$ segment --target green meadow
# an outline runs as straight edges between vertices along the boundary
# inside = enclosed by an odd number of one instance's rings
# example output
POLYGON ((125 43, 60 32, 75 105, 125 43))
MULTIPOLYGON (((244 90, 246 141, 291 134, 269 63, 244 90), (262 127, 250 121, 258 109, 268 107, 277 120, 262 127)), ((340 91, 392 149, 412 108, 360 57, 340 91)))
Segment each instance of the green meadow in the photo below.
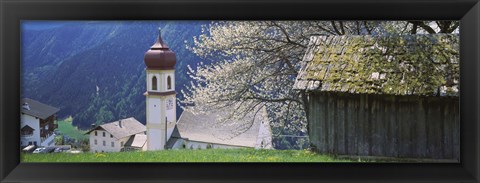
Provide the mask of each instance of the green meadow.
POLYGON ((140 152, 126 152, 104 153, 81 153, 77 154, 65 153, 35 154, 22 154, 21 156, 22 162, 352 162, 350 161, 341 159, 337 159, 331 156, 322 155, 306 150, 266 150, 244 149, 210 149, 200 150, 180 149, 178 150, 148 151, 140 152))
POLYGON ((80 141, 88 138, 88 136, 84 135, 87 132, 82 130, 81 130, 76 127, 72 125, 72 121, 73 121, 72 117, 69 117, 63 120, 59 120, 57 121, 58 125, 58 128, 57 128, 60 133, 68 136, 75 139, 80 140, 80 141))

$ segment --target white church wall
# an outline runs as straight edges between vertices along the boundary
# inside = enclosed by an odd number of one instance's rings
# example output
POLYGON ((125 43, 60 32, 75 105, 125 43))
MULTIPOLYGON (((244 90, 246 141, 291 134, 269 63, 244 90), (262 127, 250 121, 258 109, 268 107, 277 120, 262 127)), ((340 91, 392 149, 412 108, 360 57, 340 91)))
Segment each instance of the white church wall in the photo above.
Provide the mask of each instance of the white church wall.
MULTIPOLYGON (((165 118, 160 116, 166 116, 168 121, 167 132, 168 137, 169 139, 171 135, 175 126, 176 120, 176 104, 175 97, 170 96, 166 97, 154 96, 156 97, 148 97, 147 100, 147 104, 148 108, 147 113, 147 128, 158 128, 165 129, 165 118), (165 100, 168 98, 172 100, 173 100, 173 107, 167 110, 166 104, 165 100)), ((163 135, 161 136, 164 136, 164 131, 160 131, 163 135)))
POLYGON ((184 149, 184 146, 183 146, 185 143, 186 142, 182 139, 177 139, 175 143, 172 147, 172 149, 184 149))
POLYGON ((165 138, 164 127, 162 130, 161 128, 155 129, 151 128, 147 130, 147 142, 148 150, 163 150, 164 148, 165 142, 165 138))
POLYGON ((257 139, 255 146, 256 149, 271 149, 273 148, 272 143, 272 134, 270 125, 268 120, 266 119, 268 118, 264 118, 264 121, 261 122, 257 139))
POLYGON ((207 148, 207 144, 202 142, 196 142, 188 141, 186 144, 186 148, 189 149, 205 149, 207 148))
POLYGON ((147 90, 150 91, 163 92, 170 91, 174 91, 175 89, 175 70, 147 70, 147 74, 146 78, 148 82, 147 83, 147 90), (157 90, 152 90, 152 83, 151 83, 153 76, 156 76, 157 78, 157 90), (168 90, 167 83, 168 85, 167 80, 168 76, 170 76, 171 80, 171 88, 169 89, 168 90))
POLYGON ((241 148, 245 148, 247 147, 233 146, 221 144, 212 144, 212 148, 217 149, 236 149, 241 148))
MULTIPOLYGON (((168 139, 170 138, 176 123, 176 99, 175 95, 164 96, 154 95, 150 95, 146 97, 147 108, 146 112, 147 118, 147 133, 148 149, 153 150, 160 150, 164 149, 165 139, 165 121, 168 121, 166 133, 168 139), (167 101, 171 101, 169 106, 167 108, 167 101)), ((175 90, 175 83, 174 70, 147 70, 147 72, 150 76, 149 79, 155 75, 158 79, 158 88, 157 92, 166 92, 175 90), (171 88, 167 90, 167 79, 169 75, 171 79, 171 88)), ((151 83, 147 82, 147 86, 151 83)))
POLYGON ((160 72, 162 83, 161 81, 161 85, 159 85, 161 89, 160 92, 173 91, 175 90, 175 79, 174 74, 175 76, 175 71, 173 70, 161 70, 160 72), (169 75, 171 79, 171 87, 169 90, 167 87, 167 79, 169 75))
POLYGON ((164 132, 165 128, 164 123, 165 119, 161 119, 162 114, 165 109, 164 103, 160 96, 148 96, 146 101, 147 103, 147 108, 146 112, 147 118, 147 133, 148 149, 153 150, 160 150, 164 148, 165 134, 164 132))
POLYGON ((161 75, 156 72, 153 72, 149 70, 147 70, 147 90, 150 91, 159 92, 161 87, 160 87, 162 83, 161 75), (152 80, 154 76, 157 78, 157 90, 153 90, 152 87, 152 80))
POLYGON ((147 98, 147 102, 148 108, 151 110, 147 110, 147 116, 148 122, 159 123, 163 122, 166 119, 160 119, 162 111, 164 110, 164 106, 162 104, 162 100, 158 97, 149 97, 147 98))
POLYGON ((211 143, 205 142, 201 142, 185 140, 182 139, 180 142, 180 140, 175 144, 173 148, 176 149, 184 149, 182 148, 189 149, 231 149, 244 148, 246 147, 228 145, 222 144, 211 143))
POLYGON ((166 105, 168 104, 165 104, 165 106, 166 112, 165 112, 168 122, 168 131, 167 129, 168 138, 170 138, 175 126, 177 120, 176 119, 176 101, 174 96, 169 96, 165 98, 173 101, 173 105, 171 108, 167 108, 166 105))

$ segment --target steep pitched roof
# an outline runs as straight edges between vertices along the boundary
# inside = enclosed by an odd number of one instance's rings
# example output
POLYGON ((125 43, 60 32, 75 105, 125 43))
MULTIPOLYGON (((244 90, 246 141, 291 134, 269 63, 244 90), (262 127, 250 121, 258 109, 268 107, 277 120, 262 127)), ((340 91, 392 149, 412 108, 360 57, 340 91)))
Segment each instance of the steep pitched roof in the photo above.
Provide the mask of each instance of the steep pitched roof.
POLYGON ((166 148, 168 149, 172 149, 175 144, 177 141, 178 140, 182 138, 174 137, 172 136, 167 142, 166 148))
POLYGON ((147 135, 141 134, 134 134, 136 135, 131 135, 129 139, 126 142, 124 146, 136 147, 140 148, 144 146, 147 140, 147 135))
POLYGON ((34 131, 34 129, 28 125, 26 125, 20 129, 22 130, 20 131, 34 131))
POLYGON ((378 36, 363 35, 359 36, 315 36, 311 37, 309 45, 303 60, 301 68, 294 85, 294 89, 301 89, 309 91, 326 91, 356 93, 388 94, 397 95, 446 96, 458 96, 459 90, 459 34, 430 34, 428 35, 378 36))
POLYGON ((166 147, 168 149, 172 149, 175 144, 177 141, 177 140, 181 139, 181 136, 179 132, 178 127, 176 124, 170 138, 168 139, 166 147))
POLYGON ((28 98, 24 98, 20 100, 21 106, 21 112, 32 116, 37 117, 41 119, 45 119, 59 111, 59 109, 40 102, 28 98), (28 107, 23 107, 23 105, 28 105, 28 107))
POLYGON ((176 124, 172 133, 171 137, 181 138, 181 136, 179 132, 178 127, 176 124))
POLYGON ((268 120, 266 117, 266 112, 263 107, 260 112, 255 115, 253 112, 240 120, 231 120, 224 123, 226 124, 217 124, 219 121, 219 117, 225 115, 230 110, 235 110, 233 109, 227 109, 220 111, 212 111, 207 114, 194 114, 188 110, 184 110, 177 123, 179 134, 181 138, 199 142, 222 144, 229 145, 247 147, 255 147, 260 127, 262 121, 268 120), (252 124, 250 128, 243 133, 239 134, 235 134, 237 130, 243 128, 248 128, 249 124, 252 124))
POLYGON ((116 139, 120 139, 129 136, 146 131, 146 127, 134 118, 130 116, 130 118, 123 119, 116 121, 103 124, 96 127, 85 133, 88 134, 94 130, 102 129, 108 132, 113 135, 116 139))

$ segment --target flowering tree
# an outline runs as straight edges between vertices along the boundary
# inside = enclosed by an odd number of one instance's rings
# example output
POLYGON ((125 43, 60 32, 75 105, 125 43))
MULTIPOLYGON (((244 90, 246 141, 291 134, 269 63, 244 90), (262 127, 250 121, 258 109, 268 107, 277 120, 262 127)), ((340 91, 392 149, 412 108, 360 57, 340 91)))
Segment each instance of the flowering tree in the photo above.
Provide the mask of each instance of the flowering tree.
MULTIPOLYGON (((195 113, 202 113, 214 110, 220 110, 232 106, 236 109, 231 112, 220 121, 225 122, 229 119, 240 119, 252 112, 257 113, 262 107, 266 107, 274 135, 278 134, 280 129, 292 132, 306 132, 307 127, 305 109, 306 94, 302 91, 292 89, 303 57, 311 35, 348 35, 393 33, 398 34, 435 33, 458 28, 458 24, 450 23, 443 23, 439 26, 434 27, 434 22, 381 22, 359 21, 227 21, 225 22, 213 22, 209 25, 204 27, 201 35, 194 38, 194 46, 188 48, 202 58, 213 62, 210 64, 200 63, 195 67, 190 69, 190 77, 194 80, 186 91, 181 91, 186 99, 179 101, 186 106, 195 105, 195 108, 184 108, 195 113)), ((250 126, 244 124, 245 128, 238 129, 239 134, 247 130, 250 126)))

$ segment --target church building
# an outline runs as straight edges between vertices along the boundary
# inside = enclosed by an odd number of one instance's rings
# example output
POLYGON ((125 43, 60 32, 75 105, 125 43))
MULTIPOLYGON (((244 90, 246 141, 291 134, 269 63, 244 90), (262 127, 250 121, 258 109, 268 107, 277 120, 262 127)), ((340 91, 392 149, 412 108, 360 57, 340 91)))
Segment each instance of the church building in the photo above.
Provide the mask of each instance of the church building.
POLYGON ((147 91, 143 94, 146 98, 146 127, 142 128, 137 125, 143 125, 133 118, 128 118, 136 130, 130 130, 126 127, 121 128, 117 125, 121 121, 125 123, 125 119, 105 124, 98 127, 94 127, 91 131, 87 132, 90 136, 90 146, 93 152, 103 152, 141 150, 147 150, 151 151, 169 149, 180 149, 184 148, 193 149, 224 148, 261 148, 272 149, 272 136, 267 114, 264 108, 256 115, 252 114, 245 117, 241 120, 233 121, 229 121, 230 124, 239 124, 237 125, 215 125, 222 115, 226 115, 226 111, 235 109, 226 109, 222 111, 209 111, 205 114, 194 114, 188 111, 184 111, 181 115, 179 120, 176 119, 176 104, 175 75, 176 55, 161 38, 160 30, 157 40, 145 54, 144 58, 144 62, 146 66, 146 87, 147 91), (109 133, 107 135, 113 134, 110 140, 111 146, 106 149, 102 146, 108 146, 108 142, 104 142, 103 135, 99 138, 97 130, 103 130, 109 133), (242 131, 242 133, 236 134, 243 124, 254 122, 252 126, 242 131), (105 127, 111 127, 108 131, 105 127), (115 133, 123 135, 114 135, 115 133))
POLYGON ((265 108, 261 110, 263 115, 251 115, 246 117, 240 121, 229 121, 235 124, 241 124, 253 121, 253 125, 247 130, 240 134, 233 135, 240 126, 222 125, 212 125, 226 112, 211 111, 207 114, 194 114, 188 111, 184 111, 177 122, 176 115, 175 67, 176 63, 176 55, 161 38, 160 30, 157 40, 145 54, 147 90, 144 94, 146 97, 146 110, 147 150, 154 150, 186 148, 195 149, 218 148, 239 148, 243 147, 258 148, 272 148, 271 130, 265 108))
POLYGON ((156 42, 145 54, 144 60, 146 67, 147 90, 144 94, 146 98, 146 115, 147 137, 147 150, 163 150, 167 141, 170 137, 176 124, 176 106, 175 75, 176 54, 168 48, 162 39, 159 30, 159 35, 156 42))

